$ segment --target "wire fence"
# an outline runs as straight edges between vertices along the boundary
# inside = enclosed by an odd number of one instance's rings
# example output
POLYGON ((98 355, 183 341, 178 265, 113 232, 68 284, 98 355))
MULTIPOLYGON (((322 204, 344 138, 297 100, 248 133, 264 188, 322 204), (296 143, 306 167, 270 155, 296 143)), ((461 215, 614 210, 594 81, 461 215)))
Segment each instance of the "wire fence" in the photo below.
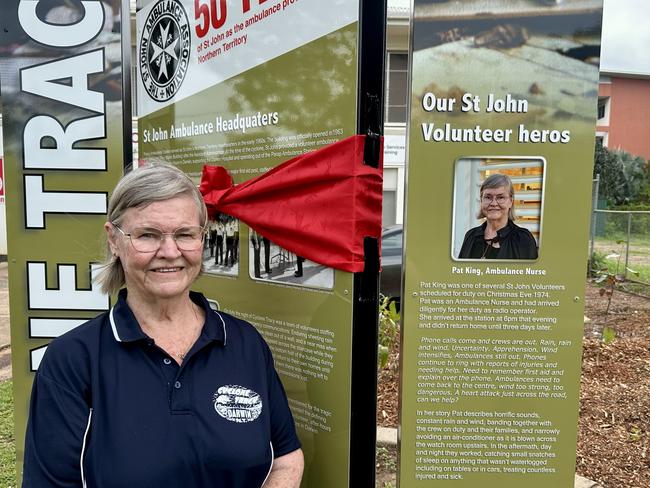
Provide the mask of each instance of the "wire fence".
POLYGON ((650 285, 650 211, 625 211, 594 209, 592 216, 592 224, 590 244, 590 271, 592 275, 604 266, 612 273, 620 276, 627 280, 635 281, 650 285))
POLYGON ((605 202, 599 200, 599 175, 593 180, 591 229, 590 233, 589 272, 590 276, 606 273, 617 276, 622 279, 640 284, 645 295, 650 293, 650 211, 632 210, 608 210, 597 207, 604 206, 605 202))

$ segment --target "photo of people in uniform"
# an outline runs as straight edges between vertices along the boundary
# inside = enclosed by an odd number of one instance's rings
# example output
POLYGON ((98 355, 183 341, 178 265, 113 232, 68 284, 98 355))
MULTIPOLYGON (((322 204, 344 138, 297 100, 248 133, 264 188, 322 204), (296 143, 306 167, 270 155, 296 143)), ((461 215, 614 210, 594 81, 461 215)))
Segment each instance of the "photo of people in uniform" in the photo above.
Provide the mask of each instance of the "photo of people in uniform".
POLYGON ((544 174, 544 161, 540 158, 478 157, 476 158, 464 158, 456 162, 452 254, 455 259, 466 260, 536 260, 538 255, 542 210, 542 193, 544 174))
POLYGON ((206 229, 207 235, 204 246, 203 261, 204 272, 208 274, 215 274, 233 276, 239 275, 239 220, 226 214, 219 213, 214 220, 209 221, 206 229))
POLYGON ((249 275, 253 279, 324 289, 332 289, 334 285, 334 270, 306 259, 288 251, 252 229, 249 229, 249 275))

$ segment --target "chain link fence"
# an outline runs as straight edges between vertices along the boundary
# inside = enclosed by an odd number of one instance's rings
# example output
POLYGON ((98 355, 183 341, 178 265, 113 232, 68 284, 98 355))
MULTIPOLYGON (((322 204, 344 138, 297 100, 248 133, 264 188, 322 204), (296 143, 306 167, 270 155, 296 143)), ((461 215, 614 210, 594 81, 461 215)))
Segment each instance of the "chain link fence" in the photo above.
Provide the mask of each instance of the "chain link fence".
POLYGON ((617 276, 619 280, 630 282, 635 285, 635 290, 650 296, 650 211, 636 210, 607 210, 605 200, 599 198, 599 175, 593 181, 592 204, 592 212, 589 247, 589 276, 594 277, 605 274, 617 276))
POLYGON ((605 260, 611 264, 615 260, 617 267, 614 272, 630 280, 647 282, 650 286, 650 211, 621 211, 594 209, 592 221, 591 245, 591 264, 590 268, 592 271, 605 260))

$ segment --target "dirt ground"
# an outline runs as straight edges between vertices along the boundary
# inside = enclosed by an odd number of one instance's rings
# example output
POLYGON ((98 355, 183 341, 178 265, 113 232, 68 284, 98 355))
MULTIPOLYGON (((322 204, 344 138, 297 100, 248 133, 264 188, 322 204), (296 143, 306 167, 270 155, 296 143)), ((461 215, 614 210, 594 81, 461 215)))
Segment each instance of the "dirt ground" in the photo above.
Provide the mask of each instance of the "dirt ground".
MULTIPOLYGON (((650 298, 614 291, 610 312, 606 316, 607 299, 600 296, 599 288, 588 284, 586 292, 585 323, 584 335, 576 473, 599 483, 606 488, 650 488, 650 298), (613 327, 617 338, 605 345, 601 339, 601 332, 604 326, 613 327)), ((387 367, 380 372, 378 402, 378 424, 387 427, 396 427, 398 420, 398 352, 396 347, 391 353, 387 367)), ((382 487, 383 480, 392 479, 379 467, 377 487, 382 487)), ((388 453, 378 452, 378 466, 388 453)))
POLYGON ((608 300, 600 296, 597 287, 587 287, 586 316, 592 320, 585 324, 585 338, 583 342, 583 358, 577 463, 577 473, 597 481, 607 488, 650 488, 650 442, 648 436, 650 429, 650 298, 618 292, 614 292, 609 314, 605 315, 608 300), (614 327, 617 337, 607 345, 603 345, 600 334, 604 326, 614 327))

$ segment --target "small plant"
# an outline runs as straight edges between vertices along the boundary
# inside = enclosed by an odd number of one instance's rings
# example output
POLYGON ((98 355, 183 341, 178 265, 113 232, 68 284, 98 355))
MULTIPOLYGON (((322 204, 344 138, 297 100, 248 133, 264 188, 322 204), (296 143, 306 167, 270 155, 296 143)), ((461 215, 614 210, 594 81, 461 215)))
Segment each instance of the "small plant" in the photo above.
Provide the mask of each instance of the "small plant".
POLYGON ((600 356, 607 346, 616 339, 617 333, 616 335, 616 330, 612 327, 605 325, 601 332, 601 339, 599 347, 597 351, 596 358, 596 363, 599 367, 600 363, 600 356))
MULTIPOLYGON (((598 277, 594 282, 603 285, 599 292, 600 296, 607 298, 607 306, 605 314, 609 316, 610 309, 614 291, 619 284, 625 282, 625 276, 620 274, 619 271, 621 265, 622 247, 626 244, 626 240, 619 240, 615 243, 621 245, 621 253, 612 252, 608 256, 601 253, 594 253, 592 256, 592 270, 598 277), (614 267, 611 261, 616 258, 616 264, 614 267)), ((596 363, 599 364, 600 354, 606 346, 615 340, 617 335, 615 328, 606 323, 603 327, 601 333, 601 343, 596 358, 596 363)), ((627 269, 631 272, 635 271, 627 269)))
POLYGON ((637 426, 636 425, 632 425, 628 432, 628 438, 629 442, 636 442, 641 440, 644 435, 644 432, 637 426))
POLYGON ((604 270, 608 269, 608 263, 604 253, 598 251, 594 251, 591 256, 591 259, 589 272, 589 276, 600 276, 600 272, 604 270))
MULTIPOLYGON (((382 446, 378 446, 376 450, 376 463, 378 468, 384 471, 391 472, 395 472, 397 468, 397 464, 396 453, 394 449, 392 450, 382 446)), ((390 482, 389 482, 385 482, 384 485, 385 487, 387 483, 391 486, 390 482)))
POLYGON ((609 326, 605 326, 602 331, 601 340, 602 344, 605 345, 609 344, 609 343, 613 342, 616 337, 616 332, 614 328, 609 326))
MULTIPOLYGON (((620 252, 613 252, 607 255, 600 253, 594 252, 592 256, 592 270, 597 276, 595 283, 604 285, 599 292, 601 297, 606 297, 608 301, 605 314, 609 314, 614 290, 620 284, 626 282, 625 273, 621 274, 620 271, 623 247, 627 242, 624 240, 619 240, 615 242, 621 246, 620 252), (611 262, 615 258, 616 262, 615 268, 611 262)), ((636 271, 626 267, 626 272, 638 275, 636 271)))
POLYGON ((397 310, 396 303, 394 299, 382 295, 380 299, 379 312, 378 368, 383 369, 388 362, 390 349, 395 345, 399 331, 400 314, 397 310))

